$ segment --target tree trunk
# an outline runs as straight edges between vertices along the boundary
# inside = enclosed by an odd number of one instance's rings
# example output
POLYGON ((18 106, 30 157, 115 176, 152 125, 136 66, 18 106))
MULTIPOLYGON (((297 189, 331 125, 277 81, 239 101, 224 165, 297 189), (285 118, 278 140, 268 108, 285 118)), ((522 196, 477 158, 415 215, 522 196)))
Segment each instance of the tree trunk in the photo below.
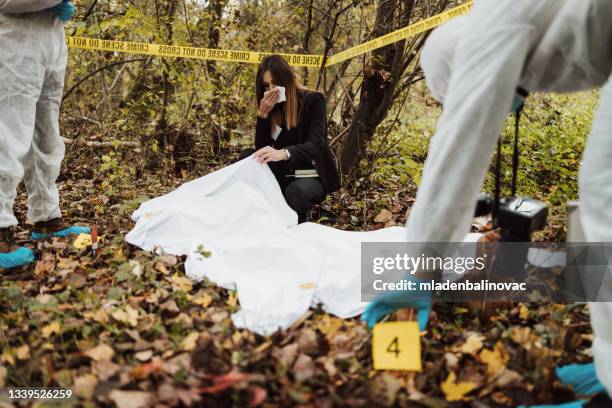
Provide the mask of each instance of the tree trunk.
MULTIPOLYGON (((409 67, 415 71, 419 69, 414 63, 427 35, 421 35, 397 42, 376 50, 372 54, 371 58, 364 68, 359 102, 341 148, 340 157, 340 165, 342 173, 348 179, 354 179, 358 172, 359 163, 364 156, 365 150, 372 139, 379 124, 384 120, 392 106, 400 79, 409 67)), ((407 25, 411 22, 418 0, 401 1, 397 0, 386 0, 378 3, 374 30, 372 38, 386 34, 396 29, 407 25)), ((447 0, 442 0, 434 7, 428 8, 426 14, 434 14, 443 10, 447 4, 447 0)), ((422 18, 428 17, 424 14, 422 18)))
MULTIPOLYGON (((220 27, 224 9, 228 0, 210 0, 208 6, 208 12, 210 16, 210 20, 208 32, 208 48, 215 49, 219 48, 220 40, 220 27)), ((209 77, 213 87, 213 92, 210 112, 218 112, 221 99, 220 91, 221 83, 220 76, 218 72, 216 61, 209 60, 206 64, 209 77)), ((215 155, 221 153, 222 147, 222 123, 215 123, 213 118, 212 126, 215 128, 210 131, 212 151, 215 155)))

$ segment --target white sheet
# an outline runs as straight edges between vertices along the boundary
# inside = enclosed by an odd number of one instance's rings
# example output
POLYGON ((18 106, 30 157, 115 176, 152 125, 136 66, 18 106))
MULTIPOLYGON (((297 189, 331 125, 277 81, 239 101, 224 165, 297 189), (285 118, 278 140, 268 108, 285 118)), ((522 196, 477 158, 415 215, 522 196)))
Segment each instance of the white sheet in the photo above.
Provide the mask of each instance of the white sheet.
MULTIPOLYGON (((323 305, 324 310, 341 318, 349 318, 360 314, 367 304, 360 301, 361 295, 360 258, 361 242, 403 242, 406 234, 404 227, 394 227, 366 232, 351 232, 311 223, 297 224, 297 215, 286 204, 277 182, 268 167, 248 158, 182 186, 173 192, 144 203, 132 216, 136 223, 134 228, 126 237, 127 241, 146 250, 160 249, 167 253, 188 256, 185 266, 186 274, 195 280, 207 279, 223 287, 237 290, 241 310, 231 316, 235 325, 264 335, 271 334, 279 328, 285 329, 304 314, 310 306, 323 305), (201 255, 200 246, 213 254, 207 258, 201 255)), ((475 241, 480 234, 469 234, 466 240, 475 241)))

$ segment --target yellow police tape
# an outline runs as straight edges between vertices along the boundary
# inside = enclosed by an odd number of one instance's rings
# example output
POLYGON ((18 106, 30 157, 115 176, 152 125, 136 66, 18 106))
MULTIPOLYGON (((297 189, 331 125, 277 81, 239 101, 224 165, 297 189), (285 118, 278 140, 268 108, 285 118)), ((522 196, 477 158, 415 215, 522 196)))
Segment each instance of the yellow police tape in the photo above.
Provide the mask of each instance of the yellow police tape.
MULTIPOLYGON (((248 51, 243 51, 216 49, 199 48, 174 45, 165 45, 129 42, 80 37, 67 37, 67 42, 69 47, 83 49, 148 55, 166 57, 176 57, 209 60, 249 63, 257 64, 267 55, 271 55, 272 53, 248 51)), ((290 54, 278 54, 285 58, 292 66, 316 67, 320 67, 322 60, 322 55, 290 54)))
MULTIPOLYGON (((66 41, 69 47, 82 49, 159 56, 246 63, 258 64, 265 56, 273 54, 268 52, 242 51, 200 48, 175 45, 165 45, 108 40, 92 38, 69 36, 66 41)), ((469 2, 437 15, 348 49, 332 56, 327 60, 325 66, 328 67, 354 57, 421 33, 436 27, 449 20, 468 11, 472 4, 471 0, 469 2)), ((319 68, 323 60, 323 55, 295 54, 280 54, 291 66, 310 67, 319 68)))
POLYGON ((411 25, 376 38, 338 53, 330 57, 326 62, 326 66, 331 66, 365 53, 424 32, 436 27, 460 15, 467 13, 470 9, 472 5, 472 0, 460 6, 454 8, 411 25))

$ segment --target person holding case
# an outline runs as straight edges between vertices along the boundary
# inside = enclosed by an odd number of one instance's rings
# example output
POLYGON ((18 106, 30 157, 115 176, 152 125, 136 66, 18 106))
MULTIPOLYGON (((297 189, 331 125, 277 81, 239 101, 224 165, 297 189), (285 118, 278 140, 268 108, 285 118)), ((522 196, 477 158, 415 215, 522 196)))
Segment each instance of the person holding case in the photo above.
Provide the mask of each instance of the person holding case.
POLYGON ((325 98, 321 93, 309 90, 300 84, 292 69, 282 57, 277 55, 270 55, 263 59, 258 69, 256 81, 256 96, 258 107, 255 142, 255 149, 244 150, 240 155, 241 160, 253 154, 259 162, 268 164, 278 182, 288 204, 298 215, 299 222, 304 222, 307 210, 324 200, 326 196, 340 188, 340 178, 337 169, 335 159, 327 140, 325 98))
MULTIPOLYGON (((504 125, 504 121, 516 102, 518 87, 530 92, 572 92, 601 87, 600 103, 586 147, 579 177, 581 204, 581 222, 588 242, 612 243, 612 183, 612 51, 612 3, 608 0, 543 0, 535 2, 524 0, 505 0, 493 1, 477 0, 466 17, 456 19, 436 29, 428 39, 422 53, 422 64, 427 83, 434 97, 443 104, 443 112, 431 142, 416 200, 407 223, 407 242, 458 242, 469 228, 478 194, 487 171, 491 155, 504 125)), ((597 379, 605 389, 587 402, 577 401, 572 407, 584 406, 589 408, 612 407, 612 301, 590 302, 591 321, 595 337, 593 349, 597 379)), ((431 304, 424 295, 413 298, 408 294, 387 293, 369 305, 362 317, 371 327, 388 313, 400 308, 418 308, 421 328, 426 325, 431 304)), ((606 278, 601 281, 600 297, 606 300, 612 298, 612 272, 608 269, 606 278)))

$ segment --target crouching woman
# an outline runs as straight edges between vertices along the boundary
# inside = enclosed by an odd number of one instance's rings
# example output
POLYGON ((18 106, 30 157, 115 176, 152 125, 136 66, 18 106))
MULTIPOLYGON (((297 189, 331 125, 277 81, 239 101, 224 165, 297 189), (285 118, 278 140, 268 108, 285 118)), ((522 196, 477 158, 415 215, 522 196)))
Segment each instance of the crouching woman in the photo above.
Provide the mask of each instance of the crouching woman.
POLYGON ((327 141, 326 118, 326 105, 324 97, 321 93, 309 90, 300 84, 291 68, 282 57, 274 54, 263 59, 258 69, 256 83, 256 96, 258 109, 255 140, 255 149, 248 149, 241 153, 240 160, 254 153, 255 158, 262 163, 267 163, 279 184, 288 205, 298 214, 299 222, 304 222, 307 211, 313 206, 323 201, 327 195, 340 188, 340 179, 333 154, 327 141), (284 99, 283 93, 280 87, 284 87, 284 99))

